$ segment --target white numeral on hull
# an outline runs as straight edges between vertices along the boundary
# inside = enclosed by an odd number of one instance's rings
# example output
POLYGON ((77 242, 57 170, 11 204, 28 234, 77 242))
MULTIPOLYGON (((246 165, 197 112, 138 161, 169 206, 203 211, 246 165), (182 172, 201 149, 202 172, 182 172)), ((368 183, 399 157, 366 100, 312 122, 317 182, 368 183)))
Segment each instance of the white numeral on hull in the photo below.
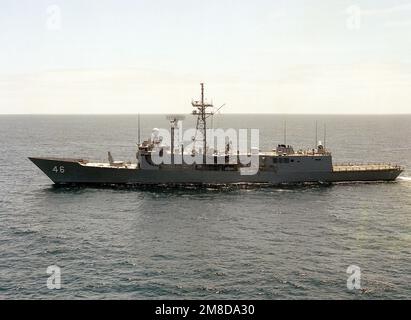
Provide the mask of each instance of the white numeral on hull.
POLYGON ((64 174, 65 170, 64 166, 53 166, 55 167, 51 170, 56 173, 64 174))

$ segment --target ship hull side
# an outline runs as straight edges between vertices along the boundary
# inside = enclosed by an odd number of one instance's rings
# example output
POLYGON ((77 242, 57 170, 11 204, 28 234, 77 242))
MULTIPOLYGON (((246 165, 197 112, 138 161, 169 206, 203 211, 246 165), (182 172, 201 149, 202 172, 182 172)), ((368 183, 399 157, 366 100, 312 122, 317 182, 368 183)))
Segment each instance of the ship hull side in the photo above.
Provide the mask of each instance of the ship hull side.
POLYGON ((326 183, 360 181, 394 181, 402 171, 396 169, 378 170, 351 171, 309 172, 286 172, 260 171, 254 175, 242 175, 237 171, 221 171, 185 169, 180 168, 164 170, 146 170, 122 168, 84 166, 75 160, 71 160, 51 158, 29 158, 37 166, 56 184, 75 184, 108 185, 122 184, 129 185, 146 185, 169 184, 177 185, 190 184, 205 184, 210 185, 241 183, 251 184, 255 183, 276 185, 277 184, 308 183, 318 183, 322 182, 326 183))

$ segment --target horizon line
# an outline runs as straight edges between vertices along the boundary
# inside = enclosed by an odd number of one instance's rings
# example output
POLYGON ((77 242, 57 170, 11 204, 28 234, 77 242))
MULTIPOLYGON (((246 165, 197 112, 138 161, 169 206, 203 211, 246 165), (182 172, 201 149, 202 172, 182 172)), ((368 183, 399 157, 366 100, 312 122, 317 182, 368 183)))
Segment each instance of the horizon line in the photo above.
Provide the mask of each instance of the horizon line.
MULTIPOLYGON (((335 116, 384 116, 407 115, 411 115, 411 112, 407 113, 285 113, 265 112, 247 113, 239 112, 235 113, 228 112, 221 114, 216 114, 220 116, 223 115, 286 115, 291 116, 295 115, 316 116, 320 115, 335 116)), ((0 116, 111 116, 140 115, 167 115, 170 113, 148 113, 142 112, 144 113, 0 113, 0 116)), ((173 113, 180 115, 193 115, 190 113, 173 113)))

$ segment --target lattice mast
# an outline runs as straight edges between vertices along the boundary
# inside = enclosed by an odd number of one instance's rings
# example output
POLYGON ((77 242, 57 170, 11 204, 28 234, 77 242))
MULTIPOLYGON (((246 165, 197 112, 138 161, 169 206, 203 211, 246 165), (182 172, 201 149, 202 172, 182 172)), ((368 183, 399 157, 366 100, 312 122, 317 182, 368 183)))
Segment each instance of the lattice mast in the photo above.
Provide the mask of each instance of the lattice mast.
POLYGON ((204 97, 204 83, 201 83, 201 101, 192 101, 192 105, 195 109, 192 113, 193 115, 197 115, 197 121, 196 130, 202 133, 203 141, 203 152, 204 162, 202 163, 205 163, 206 153, 207 147, 206 138, 206 134, 207 126, 206 119, 211 115, 213 115, 213 112, 207 111, 207 108, 213 108, 213 104, 211 103, 206 103, 204 97))

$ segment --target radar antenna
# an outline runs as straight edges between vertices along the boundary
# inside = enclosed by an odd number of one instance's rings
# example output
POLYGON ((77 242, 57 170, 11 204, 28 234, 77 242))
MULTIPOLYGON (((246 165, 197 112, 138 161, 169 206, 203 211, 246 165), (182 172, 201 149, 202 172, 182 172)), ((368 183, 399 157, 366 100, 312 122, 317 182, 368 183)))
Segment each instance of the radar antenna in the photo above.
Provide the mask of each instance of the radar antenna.
POLYGON ((211 103, 206 103, 204 97, 204 83, 201 83, 201 100, 199 101, 192 101, 192 105, 195 109, 192 113, 193 115, 197 115, 197 119, 196 130, 202 133, 203 143, 203 163, 207 162, 206 161, 206 152, 207 148, 206 137, 207 124, 206 120, 209 116, 214 114, 213 112, 207 111, 207 108, 213 108, 213 104, 211 103))

